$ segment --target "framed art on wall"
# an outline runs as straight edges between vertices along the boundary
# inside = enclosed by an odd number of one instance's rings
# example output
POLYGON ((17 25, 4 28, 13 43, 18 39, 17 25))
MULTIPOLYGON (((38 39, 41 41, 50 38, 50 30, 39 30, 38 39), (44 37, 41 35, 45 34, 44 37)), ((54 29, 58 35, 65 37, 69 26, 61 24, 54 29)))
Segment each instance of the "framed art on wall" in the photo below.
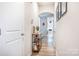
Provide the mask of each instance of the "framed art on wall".
POLYGON ((59 14, 58 7, 57 5, 56 12, 56 21, 60 20, 59 19, 59 14))
POLYGON ((66 14, 67 10, 67 2, 61 2, 61 12, 62 10, 61 15, 64 16, 62 15, 66 14))
POLYGON ((56 10, 56 20, 59 21, 61 17, 62 18, 66 13, 67 11, 67 2, 58 2, 58 4, 56 10))
POLYGON ((61 17, 61 6, 60 1, 57 6, 56 12, 56 16, 57 22, 61 17))

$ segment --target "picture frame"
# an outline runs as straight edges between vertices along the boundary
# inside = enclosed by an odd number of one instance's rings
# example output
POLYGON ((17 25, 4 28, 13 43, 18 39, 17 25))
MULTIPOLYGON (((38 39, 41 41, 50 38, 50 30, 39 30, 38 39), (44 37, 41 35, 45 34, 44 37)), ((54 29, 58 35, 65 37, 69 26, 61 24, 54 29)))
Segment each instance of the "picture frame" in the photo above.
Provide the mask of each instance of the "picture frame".
POLYGON ((66 14, 67 10, 67 2, 61 2, 61 9, 62 13, 61 11, 61 16, 64 16, 66 14))
POLYGON ((59 16, 59 20, 61 17, 61 2, 59 2, 58 4, 58 8, 59 14, 58 12, 59 16))
POLYGON ((60 20, 59 19, 59 13, 58 15, 59 11, 58 13, 58 7, 57 5, 56 12, 56 21, 60 20))
POLYGON ((61 17, 61 6, 60 2, 59 2, 56 9, 56 16, 57 22, 61 17))
POLYGON ((67 11, 67 2, 58 2, 58 4, 56 10, 56 20, 59 21, 61 17, 62 18, 66 13, 67 11))

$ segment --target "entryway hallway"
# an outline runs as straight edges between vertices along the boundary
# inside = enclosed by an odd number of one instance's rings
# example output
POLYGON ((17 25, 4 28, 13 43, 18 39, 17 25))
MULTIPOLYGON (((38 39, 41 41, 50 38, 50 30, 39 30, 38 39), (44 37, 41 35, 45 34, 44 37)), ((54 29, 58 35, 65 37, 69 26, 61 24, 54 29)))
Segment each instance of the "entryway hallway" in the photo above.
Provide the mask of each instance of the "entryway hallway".
POLYGON ((0 2, 0 56, 56 56, 54 55, 59 56, 79 56, 79 25, 79 3, 77 2, 24 2, 20 3, 16 2, 0 2), (36 53, 32 53, 33 51, 38 52, 36 53), (49 23, 49 27, 48 25, 49 23), (48 17, 50 18, 47 18, 48 17))
MULTIPOLYGON (((43 42, 41 43, 42 45, 39 44, 39 45, 40 47, 41 46, 40 50, 38 50, 40 51, 35 53, 34 51, 33 56, 54 56, 56 52, 55 51, 55 43, 54 45, 55 41, 53 34, 54 36, 54 30, 55 24, 54 20, 55 22, 54 15, 54 1, 53 3, 51 2, 46 3, 44 2, 40 3, 42 2, 38 2, 33 4, 35 5, 33 6, 37 6, 39 8, 34 8, 38 11, 40 12, 36 13, 38 15, 36 15, 39 19, 38 20, 40 21, 36 22, 40 25, 36 25, 40 28, 39 29, 36 33, 38 32, 38 36, 40 36, 39 39, 39 41, 43 42), (53 8, 52 9, 52 7, 53 7, 53 8)), ((32 46, 35 48, 38 47, 38 46, 38 45, 34 46, 36 45, 32 46)), ((35 30, 34 33, 35 35, 35 30)), ((35 27, 35 26, 34 25, 34 27, 35 27)))

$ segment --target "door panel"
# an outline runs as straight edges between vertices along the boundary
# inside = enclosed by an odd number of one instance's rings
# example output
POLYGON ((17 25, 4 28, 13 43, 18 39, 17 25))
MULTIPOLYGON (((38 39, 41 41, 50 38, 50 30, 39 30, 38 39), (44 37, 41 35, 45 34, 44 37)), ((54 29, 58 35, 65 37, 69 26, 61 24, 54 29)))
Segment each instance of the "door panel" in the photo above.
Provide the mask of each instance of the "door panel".
POLYGON ((23 43, 22 39, 17 40, 19 39, 16 39, 16 40, 9 42, 7 42, 6 47, 7 45, 6 50, 6 55, 8 55, 19 56, 17 55, 22 56, 23 54, 23 43))
POLYGON ((43 36, 47 36, 47 19, 45 17, 41 17, 40 20, 40 32, 42 35, 43 36))
POLYGON ((52 17, 48 17, 47 20, 47 25, 48 35, 54 36, 53 35, 53 30, 54 32, 53 28, 54 30, 53 23, 54 25, 53 19, 53 15, 52 17))
POLYGON ((2 34, 0 37, 1 41, 0 42, 1 46, 0 51, 2 51, 0 54, 1 55, 15 55, 13 56, 20 55, 24 55, 24 36, 21 34, 24 34, 24 3, 17 3, 11 2, 7 2, 1 3, 0 1, 0 24, 1 22, 0 26, 2 34))

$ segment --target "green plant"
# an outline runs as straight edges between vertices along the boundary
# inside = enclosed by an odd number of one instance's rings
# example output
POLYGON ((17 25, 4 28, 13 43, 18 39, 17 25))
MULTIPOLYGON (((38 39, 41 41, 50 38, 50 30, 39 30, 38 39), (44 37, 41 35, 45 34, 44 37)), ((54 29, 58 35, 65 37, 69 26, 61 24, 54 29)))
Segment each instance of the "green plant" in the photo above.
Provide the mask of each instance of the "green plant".
POLYGON ((39 26, 36 26, 36 30, 39 31, 39 26))

